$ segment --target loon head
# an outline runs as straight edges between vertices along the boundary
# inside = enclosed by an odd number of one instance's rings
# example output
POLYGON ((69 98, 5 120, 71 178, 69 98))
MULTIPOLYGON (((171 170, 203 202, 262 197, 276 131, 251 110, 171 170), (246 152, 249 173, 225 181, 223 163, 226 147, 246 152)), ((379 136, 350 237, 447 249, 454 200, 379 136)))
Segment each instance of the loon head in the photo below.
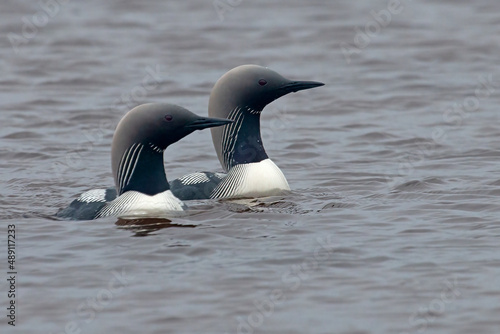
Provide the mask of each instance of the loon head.
POLYGON ((228 127, 211 129, 213 142, 218 156, 223 168, 227 171, 234 165, 261 161, 268 158, 263 146, 260 131, 260 114, 266 105, 281 97, 290 93, 322 86, 324 83, 313 81, 296 81, 288 79, 268 68, 256 65, 242 65, 231 70, 222 76, 216 83, 210 95, 209 116, 226 118, 236 121, 228 127))
POLYGON ((178 141, 182 138, 197 130, 224 125, 232 122, 232 120, 203 117, 197 115, 179 106, 168 104, 144 104, 133 109, 124 116, 118 124, 113 137, 112 148, 112 167, 116 188, 119 195, 131 189, 149 195, 154 195, 169 189, 164 169, 163 152, 168 146, 178 141))

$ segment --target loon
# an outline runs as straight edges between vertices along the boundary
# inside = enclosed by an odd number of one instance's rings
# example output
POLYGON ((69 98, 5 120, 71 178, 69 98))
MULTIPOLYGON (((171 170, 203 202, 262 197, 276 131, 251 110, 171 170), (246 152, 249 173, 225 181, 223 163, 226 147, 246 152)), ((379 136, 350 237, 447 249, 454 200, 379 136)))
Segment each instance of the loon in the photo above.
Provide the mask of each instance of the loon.
POLYGON ((122 217, 126 216, 153 217, 164 216, 167 211, 184 211, 187 207, 183 202, 173 194, 168 183, 164 167, 164 152, 167 147, 183 138, 196 130, 225 125, 234 122, 228 119, 218 118, 201 117, 179 106, 168 104, 157 104, 151 103, 138 106, 128 112, 120 121, 113 136, 112 147, 112 168, 116 189, 93 189, 84 193, 67 207, 56 213, 57 217, 84 220, 89 220, 109 216, 122 217))
POLYGON ((197 172, 185 175, 171 182, 171 190, 175 196, 183 200, 252 197, 261 197, 275 195, 291 190, 283 173, 278 167, 268 156, 263 145, 260 130, 260 116, 265 106, 277 99, 292 92, 323 86, 324 83, 313 81, 293 81, 285 78, 276 72, 268 68, 256 65, 242 65, 231 70, 222 76, 216 83, 210 95, 208 112, 211 117, 227 118, 235 122, 225 127, 211 129, 213 144, 219 160, 225 173, 197 172))

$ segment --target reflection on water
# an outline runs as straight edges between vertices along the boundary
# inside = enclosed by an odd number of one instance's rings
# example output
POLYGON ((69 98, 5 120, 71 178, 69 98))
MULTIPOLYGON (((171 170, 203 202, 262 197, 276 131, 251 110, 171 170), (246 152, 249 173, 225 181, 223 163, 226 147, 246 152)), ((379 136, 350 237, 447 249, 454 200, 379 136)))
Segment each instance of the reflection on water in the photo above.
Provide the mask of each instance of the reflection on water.
POLYGON ((129 230, 135 233, 134 236, 139 237, 147 236, 153 232, 167 228, 176 227, 193 228, 197 225, 177 224, 170 219, 162 218, 133 218, 123 219, 119 218, 114 224, 124 229, 129 230))

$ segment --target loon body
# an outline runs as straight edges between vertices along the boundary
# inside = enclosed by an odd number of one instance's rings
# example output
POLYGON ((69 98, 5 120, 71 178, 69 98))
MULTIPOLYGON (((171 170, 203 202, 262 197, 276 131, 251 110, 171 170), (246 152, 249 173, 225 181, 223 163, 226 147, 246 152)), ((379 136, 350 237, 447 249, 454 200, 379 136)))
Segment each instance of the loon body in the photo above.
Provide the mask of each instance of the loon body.
POLYGON ((225 173, 198 172, 186 175, 171 182, 172 192, 179 198, 183 200, 217 198, 258 197, 274 195, 290 190, 287 180, 282 172, 267 155, 263 145, 260 130, 260 115, 265 106, 277 99, 287 94, 324 85, 320 82, 310 81, 292 81, 267 68, 255 65, 243 65, 230 70, 217 81, 210 95, 209 108, 209 116, 231 119, 235 122, 223 128, 211 128, 213 144, 222 167, 225 173))
POLYGON ((169 211, 181 211, 186 208, 185 204, 171 192, 166 176, 164 166, 164 152, 167 147, 196 130, 228 124, 233 121, 224 119, 201 117, 179 106, 168 104, 144 104, 133 109, 126 114, 119 123, 113 137, 112 150, 112 168, 116 189, 96 189, 85 192, 68 207, 59 211, 55 216, 67 218, 86 220, 109 216, 123 217, 128 216, 155 217, 162 216, 169 211))

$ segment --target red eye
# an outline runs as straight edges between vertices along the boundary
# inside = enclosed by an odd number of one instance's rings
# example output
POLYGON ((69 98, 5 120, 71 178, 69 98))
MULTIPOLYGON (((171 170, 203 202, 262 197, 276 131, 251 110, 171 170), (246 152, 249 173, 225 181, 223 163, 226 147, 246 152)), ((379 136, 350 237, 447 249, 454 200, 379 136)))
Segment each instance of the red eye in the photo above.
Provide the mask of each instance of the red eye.
POLYGON ((173 118, 172 115, 165 115, 164 119, 169 122, 172 121, 173 118))
POLYGON ((267 84, 267 81, 265 79, 261 79, 258 81, 259 85, 263 86, 267 84))

